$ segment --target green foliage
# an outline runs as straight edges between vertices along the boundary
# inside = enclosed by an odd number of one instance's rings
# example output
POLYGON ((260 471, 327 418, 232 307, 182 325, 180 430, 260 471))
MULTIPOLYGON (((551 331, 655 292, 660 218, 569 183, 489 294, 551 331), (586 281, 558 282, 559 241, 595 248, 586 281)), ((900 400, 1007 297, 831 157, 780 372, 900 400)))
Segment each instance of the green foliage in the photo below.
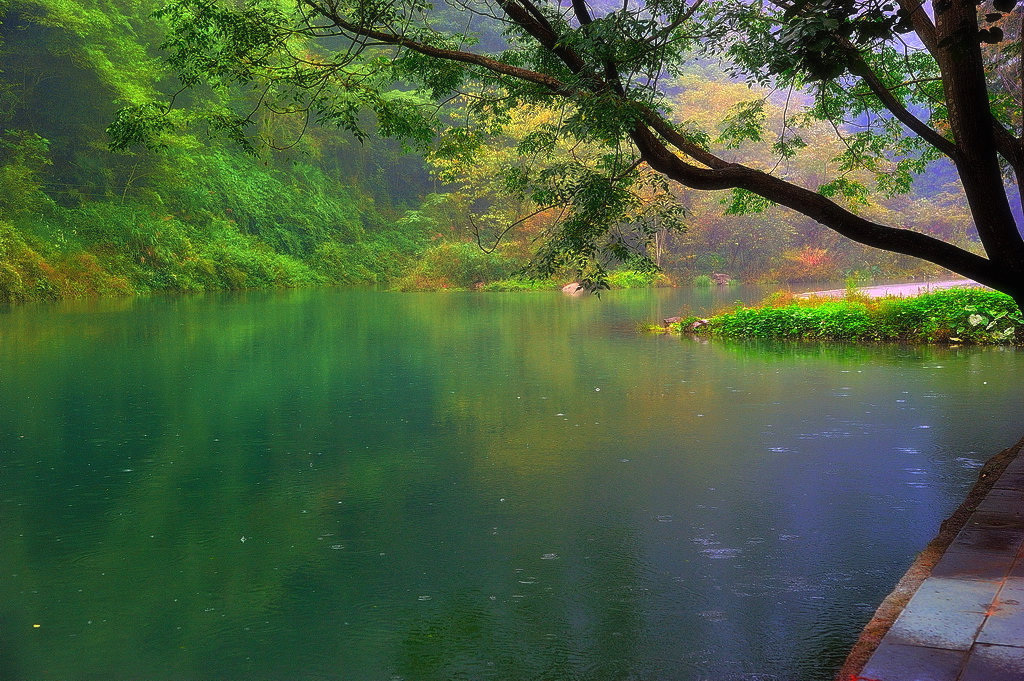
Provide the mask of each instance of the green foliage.
POLYGON ((697 275, 693 280, 693 286, 700 288, 710 288, 712 285, 712 279, 707 275, 697 275))
MULTIPOLYGON (((537 15, 560 39, 544 48, 513 22, 463 21, 460 13, 420 1, 294 5, 273 0, 137 0, 27 0, 9 8, 4 20, 4 73, 0 75, 0 128, 10 130, 0 143, 0 216, 44 263, 82 274, 53 279, 57 292, 182 290, 387 281, 399 275, 413 254, 433 243, 406 285, 465 287, 507 278, 534 256, 533 282, 570 274, 591 288, 644 284, 648 275, 615 274, 617 267, 649 273, 651 260, 671 261, 673 240, 682 239, 682 206, 676 187, 642 163, 633 134, 638 124, 659 117, 683 143, 713 153, 715 146, 755 160, 751 165, 804 183, 866 214, 879 208, 870 198, 904 193, 937 155, 904 130, 849 68, 837 79, 828 75, 840 55, 826 37, 840 35, 852 44, 895 96, 940 131, 949 128, 934 60, 919 50, 896 50, 888 40, 901 22, 889 3, 828 0, 796 3, 788 13, 764 3, 652 1, 641 5, 592 6, 592 21, 569 19, 557 3, 537 2, 537 15), (471 235, 458 220, 419 203, 415 187, 392 202, 381 179, 400 155, 371 137, 373 129, 418 150, 436 141, 435 157, 450 162, 438 175, 445 183, 490 152, 486 140, 502 139, 511 153, 493 162, 486 189, 463 202, 484 227, 471 235), (721 106, 703 100, 712 120, 677 108, 676 92, 658 84, 686 76, 723 55, 744 79, 770 83, 777 93, 749 90, 721 106), (358 36, 362 30, 404 32, 402 37, 433 50, 472 50, 561 82, 560 90, 492 72, 473 59, 453 61, 358 36), (476 236, 501 241, 508 227, 539 213, 515 247, 484 258, 461 249, 476 236), (837 151, 815 139, 815 122, 844 138, 837 151), (105 152, 102 132, 107 125, 114 149, 162 149, 162 155, 105 152), (600 68, 574 68, 557 54, 564 48, 600 68), (546 111, 544 120, 524 126, 520 111, 546 111), (355 177, 361 157, 363 191, 337 177, 355 177), (278 156, 266 153, 271 146, 291 149, 278 156)), ((861 268, 863 257, 834 258, 838 251, 819 234, 776 217, 761 195, 737 189, 725 203, 728 216, 765 212, 764 220, 736 218, 736 236, 705 224, 708 251, 680 266, 682 273, 723 272, 746 277, 767 271, 766 259, 819 245, 833 269, 861 268)), ((957 214, 943 222, 949 242, 968 243, 966 221, 957 214)), ((42 296, 7 272, 9 290, 42 296)), ((938 224, 942 220, 920 211, 911 227, 938 224)), ((1016 121, 1013 97, 1002 94, 1004 115, 1016 121)), ((23 281, 41 281, 10 264, 23 281)), ((796 266, 769 274, 784 279, 796 266)))
POLYGON ((168 153, 168 164, 145 189, 70 206, 55 204, 43 190, 46 141, 36 136, 11 134, 4 140, 5 162, 0 168, 0 182, 13 203, 0 202, 0 248, 0 302, 169 291, 193 291, 301 286, 328 283, 376 283, 396 276, 408 258, 423 245, 422 225, 413 220, 386 222, 364 195, 325 176, 320 169, 301 162, 285 169, 255 165, 236 152, 214 149, 168 153))
POLYGON ((881 333, 891 337, 909 337, 935 342, 992 343, 1013 342, 1018 340, 1017 330, 1024 322, 1020 311, 1011 297, 1006 294, 976 289, 960 289, 924 295, 902 301, 885 301, 879 306, 878 323, 881 333))
POLYGON ((552 290, 557 289, 561 286, 553 280, 545 280, 513 277, 515 278, 505 279, 487 283, 482 286, 480 290, 491 292, 516 292, 531 291, 552 290))
POLYGON ((168 146, 165 140, 166 135, 173 127, 166 110, 151 101, 141 104, 124 106, 117 111, 106 131, 111 140, 110 147, 116 151, 125 151, 137 147, 144 147, 151 150, 163 149, 168 146))
POLYGON ((844 176, 841 176, 831 181, 823 184, 818 187, 818 191, 823 195, 830 198, 841 196, 847 198, 853 203, 867 206, 869 190, 863 183, 856 181, 844 176))
POLYGON ((760 141, 764 138, 766 117, 764 99, 756 99, 735 104, 722 122, 721 133, 718 141, 724 143, 726 147, 732 149, 739 148, 744 141, 760 141))
POLYGON ((953 289, 909 298, 795 301, 780 306, 744 307, 712 317, 702 332, 730 338, 745 338, 799 340, 931 342, 985 344, 1018 342, 1018 330, 1024 323, 1024 318, 1010 296, 1002 293, 978 289, 953 289))
MULTIPOLYGON (((263 111, 288 112, 307 122, 340 128, 364 140, 367 120, 360 112, 372 112, 379 131, 419 147, 434 140, 441 128, 432 99, 450 100, 472 82, 484 95, 457 101, 459 118, 467 117, 468 126, 453 126, 438 138, 437 156, 468 163, 479 147, 480 134, 499 135, 509 120, 509 112, 524 102, 537 99, 536 92, 463 63, 434 58, 414 50, 369 50, 342 40, 343 47, 311 39, 310 17, 288 5, 264 0, 225 4, 209 0, 174 0, 156 13, 170 28, 163 44, 169 64, 187 88, 203 93, 209 87, 220 99, 192 103, 186 116, 140 101, 120 109, 109 131, 116 149, 159 146, 167 135, 189 129, 189 124, 204 120, 216 131, 251 151, 256 141, 255 127, 263 111), (223 100, 227 90, 247 93, 245 106, 223 100), (414 83, 414 89, 395 89, 394 83, 414 83)), ((605 288, 608 269, 632 257, 646 257, 644 246, 654 232, 678 226, 681 210, 667 193, 652 186, 665 181, 639 168, 636 151, 626 140, 642 113, 632 102, 610 91, 576 100, 519 145, 521 153, 551 154, 551 140, 567 138, 597 147, 597 153, 576 155, 526 174, 509 173, 509 193, 540 206, 564 209, 564 218, 536 254, 535 271, 541 279, 563 270, 576 271, 589 288, 605 288), (660 195, 657 201, 640 201, 643 193, 660 195)), ((408 27, 410 38, 433 49, 456 50, 478 42, 474 35, 441 31, 436 27, 456 25, 441 12, 415 1, 400 4, 348 3, 333 8, 339 21, 362 26, 408 27), (431 23, 413 27, 412 22, 430 14, 431 23)), ((566 39, 573 49, 604 58, 628 59, 632 70, 657 76, 666 65, 667 50, 621 41, 622 33, 638 34, 650 28, 650 20, 625 11, 600 17, 566 39)), ((509 54, 503 55, 529 69, 547 57, 509 54)), ((685 132, 693 140, 709 140, 705 131, 685 132)), ((553 12, 547 20, 564 27, 564 20, 553 12)))
POLYGON ((646 249, 657 230, 682 231, 683 210, 670 193, 663 177, 630 166, 631 157, 615 153, 582 162, 575 156, 554 163, 536 173, 519 173, 517 191, 534 205, 561 209, 562 216, 535 254, 532 269, 542 279, 563 271, 573 272, 584 287, 592 291, 609 287, 609 268, 625 262, 641 270, 654 268, 646 249))
POLYGON ((709 325, 711 333, 732 338, 768 338, 810 340, 862 340, 870 334, 870 322, 865 305, 841 301, 835 301, 812 307, 794 305, 782 308, 741 308, 729 313, 713 317, 709 325))
POLYGON ((17 303, 34 298, 54 298, 54 292, 43 272, 45 264, 42 258, 8 222, 0 222, 0 303, 7 304, 17 303))
POLYGON ((849 68, 848 50, 855 46, 861 49, 871 49, 892 38, 895 34, 908 32, 910 28, 908 15, 896 11, 896 5, 882 2, 860 2, 853 0, 819 0, 795 3, 787 9, 784 15, 785 23, 778 36, 779 51, 769 68, 780 73, 805 69, 810 80, 824 80, 837 78, 849 68))
POLYGON ((430 247, 419 256, 417 264, 395 284, 395 288, 406 291, 447 289, 452 290, 475 288, 482 288, 486 282, 506 280, 522 270, 522 260, 498 250, 487 253, 474 243, 462 242, 445 242, 430 247))
POLYGON ((37 210, 48 201, 43 189, 43 172, 47 166, 52 165, 49 152, 49 141, 37 134, 23 130, 7 130, 0 139, 0 212, 7 215, 37 210))
POLYGON ((730 193, 732 198, 725 203, 726 207, 725 212, 726 215, 740 215, 752 213, 762 213, 770 207, 772 203, 766 199, 749 191, 742 189, 733 189, 730 193))
POLYGON ((304 33, 291 28, 301 15, 297 8, 286 3, 258 0, 236 4, 220 4, 206 0, 175 0, 160 7, 154 15, 170 28, 160 47, 185 88, 211 88, 215 97, 195 102, 187 112, 177 112, 152 100, 133 101, 119 110, 109 130, 113 148, 124 150, 139 146, 159 149, 167 132, 180 132, 200 127, 254 154, 260 144, 257 115, 262 105, 275 112, 296 117, 305 126, 309 121, 346 131, 362 142, 370 133, 364 111, 372 112, 379 132, 385 136, 395 136, 422 146, 436 134, 428 100, 418 93, 393 88, 412 69, 422 75, 436 95, 448 92, 458 81, 459 69, 440 68, 408 52, 398 59, 384 55, 358 60, 304 57, 318 51, 304 33))
POLYGON ((665 277, 660 272, 654 271, 647 271, 624 269, 619 269, 608 274, 608 283, 610 288, 615 289, 620 288, 624 289, 633 288, 648 288, 660 285, 664 285, 666 281, 665 277))
MULTIPOLYGON (((156 13, 169 29, 162 44, 167 63, 189 91, 179 99, 128 97, 110 130, 117 148, 158 145, 198 123, 255 152, 272 117, 287 119, 298 141, 312 124, 339 129, 363 141, 372 127, 419 150, 431 147, 453 166, 479 160, 486 139, 502 138, 515 124, 515 112, 527 105, 554 111, 551 119, 514 141, 515 155, 500 174, 510 201, 559 214, 543 230, 532 258, 538 278, 569 270, 589 289, 607 288, 609 271, 638 257, 662 262, 662 232, 680 231, 682 211, 660 173, 683 186, 704 190, 736 189, 724 214, 732 216, 766 211, 774 200, 857 241, 900 254, 907 252, 1014 292, 1018 283, 957 238, 942 247, 927 239, 906 240, 901 228, 928 230, 928 223, 907 224, 891 215, 881 230, 858 218, 876 207, 870 199, 902 195, 937 159, 955 159, 964 181, 974 212, 998 199, 998 216, 977 216, 983 244, 1017 243, 1018 234, 1003 196, 993 197, 1000 155, 1008 168, 1020 158, 1019 140, 1006 132, 1019 129, 1019 96, 1008 84, 1019 71, 1019 40, 1004 46, 1003 11, 987 12, 980 33, 972 18, 943 39, 900 38, 913 27, 907 8, 887 0, 803 0, 793 3, 661 0, 640 3, 472 2, 437 7, 423 0, 282 3, 276 0, 172 0, 156 13), (702 103, 715 119, 697 122, 674 106, 681 89, 665 84, 717 61, 738 81, 762 89, 738 104, 702 103), (1003 126, 994 145, 959 124, 985 104, 1003 126), (944 85, 939 65, 962 57, 966 87, 944 85), (958 143, 975 146, 986 162, 962 163, 958 143), (842 144, 827 146, 814 139, 816 123, 842 144), (990 102, 963 101, 984 89, 986 76, 992 85, 990 102), (1000 46, 1000 55, 979 52, 979 41, 1000 46), (182 116, 169 109, 182 102, 192 113, 182 116), (767 115, 785 99, 779 121, 767 115)), ((488 233, 508 234, 497 214, 486 205, 488 233)), ((274 242, 274 246, 294 255, 310 244, 274 242)), ((813 245, 806 239, 786 251, 813 245)))
MULTIPOLYGON (((411 256, 426 245, 425 224, 403 217, 398 206, 418 194, 415 182, 393 203, 385 184, 364 171, 398 161, 394 147, 367 151, 342 139, 300 135, 304 125, 297 115, 285 121, 248 117, 256 101, 239 83, 273 61, 259 55, 273 37, 263 24, 283 11, 272 3, 260 5, 258 15, 223 11, 210 2, 178 3, 191 14, 191 39, 236 51, 219 53, 220 77, 213 87, 172 96, 173 83, 156 51, 165 20, 153 18, 157 0, 27 0, 5 7, 0 47, 4 68, 0 76, 0 196, 0 302, 138 293, 387 282, 402 272, 411 256), (290 151, 254 156, 258 140, 289 139, 290 151), (232 139, 232 145, 189 133, 202 130, 232 139), (175 98, 193 108, 187 116, 167 105, 175 98), (377 202, 353 183, 373 184, 377 202), (162 150, 160 154, 124 151, 145 146, 162 150), (107 128, 119 153, 108 150, 107 128)), ((409 92, 380 91, 370 99, 379 125, 406 136, 428 133, 415 129, 421 99, 409 92)), ((264 94, 279 105, 282 89, 264 94)), ((185 42, 170 46, 173 50, 199 49, 185 42)), ((373 120, 360 114, 359 125, 373 120)), ((287 44, 301 48, 302 39, 287 44)))

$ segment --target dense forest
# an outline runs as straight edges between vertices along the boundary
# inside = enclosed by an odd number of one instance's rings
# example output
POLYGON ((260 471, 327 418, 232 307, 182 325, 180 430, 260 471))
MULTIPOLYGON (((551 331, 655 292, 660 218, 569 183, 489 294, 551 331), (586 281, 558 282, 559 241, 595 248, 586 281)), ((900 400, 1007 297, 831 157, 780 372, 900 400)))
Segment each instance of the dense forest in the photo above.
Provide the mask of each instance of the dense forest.
MULTIPOLYGON (((380 139, 371 144, 310 131, 288 150, 254 149, 255 153, 216 137, 215 121, 170 140, 165 149, 154 153, 115 153, 109 150, 106 131, 118 106, 143 98, 168 95, 176 88, 166 74, 156 47, 161 41, 161 25, 151 16, 158 3, 70 1, 8 4, 3 15, 0 103, 0 299, 7 302, 88 295, 274 287, 332 283, 357 284, 385 281, 401 272, 411 255, 426 247, 427 229, 408 208, 417 206, 431 186, 421 160, 380 139)), ((253 134, 271 139, 280 132, 269 123, 253 134)))
MULTIPOLYGON (((524 273, 538 238, 559 216, 508 198, 509 169, 543 161, 523 152, 523 137, 551 112, 523 106, 505 136, 489 142, 482 163, 464 164, 457 158, 410 148, 374 135, 361 139, 330 126, 309 126, 295 117, 257 116, 246 139, 229 139, 220 122, 250 98, 227 87, 177 95, 205 113, 163 135, 161 150, 110 151, 106 131, 121 106, 152 100, 171 101, 181 86, 165 64, 160 48, 164 33, 157 0, 32 0, 4 4, 0 38, 0 302, 156 292, 283 287, 323 284, 381 284, 401 289, 550 287, 570 281, 575 273, 537 282, 524 273)), ((681 193, 685 231, 665 230, 654 242, 653 259, 664 273, 620 271, 609 280, 616 286, 701 282, 716 272, 741 281, 778 282, 932 275, 940 270, 921 261, 859 246, 796 214, 774 207, 737 210, 729 194, 681 193)), ((925 225, 942 238, 970 247, 969 218, 952 173, 940 169, 910 186, 896 182, 885 191, 845 199, 860 212, 895 223, 925 225)), ((787 103, 778 97, 731 81, 715 64, 705 64, 683 78, 685 87, 668 88, 684 118, 719 117, 759 102, 759 117, 780 117, 787 103)), ((840 151, 828 129, 804 135, 815 153, 800 156, 798 172, 808 177, 830 177, 840 151)), ((757 154, 750 141, 741 142, 743 155, 757 154)), ((465 102, 450 103, 453 119, 465 102)))

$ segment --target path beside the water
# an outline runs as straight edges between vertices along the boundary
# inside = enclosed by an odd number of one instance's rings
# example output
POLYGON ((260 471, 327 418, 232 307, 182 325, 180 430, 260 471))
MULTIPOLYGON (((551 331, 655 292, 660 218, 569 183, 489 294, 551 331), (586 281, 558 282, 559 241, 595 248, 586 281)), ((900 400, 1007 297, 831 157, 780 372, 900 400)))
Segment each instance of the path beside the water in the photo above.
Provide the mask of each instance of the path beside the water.
MULTIPOLYGON (((846 673, 842 681, 1019 681, 1024 678, 1024 457, 1019 456, 1024 440, 992 460, 997 464, 991 480, 983 475, 965 503, 943 527, 939 535, 920 556, 890 598, 898 597, 901 587, 914 593, 859 673, 846 673), (912 574, 936 559, 940 557, 922 582, 912 574), (956 525, 963 525, 950 543, 942 535, 956 530, 956 525)), ((862 645, 874 621, 857 645, 862 645)))
MULTIPOLYGON (((918 282, 861 287, 856 289, 859 294, 875 298, 890 296, 903 297, 908 297, 945 289, 959 287, 981 287, 979 283, 966 279, 958 279, 933 282, 918 282)), ((797 298, 822 297, 844 297, 847 293, 847 289, 831 289, 833 290, 816 291, 797 294, 797 298)))

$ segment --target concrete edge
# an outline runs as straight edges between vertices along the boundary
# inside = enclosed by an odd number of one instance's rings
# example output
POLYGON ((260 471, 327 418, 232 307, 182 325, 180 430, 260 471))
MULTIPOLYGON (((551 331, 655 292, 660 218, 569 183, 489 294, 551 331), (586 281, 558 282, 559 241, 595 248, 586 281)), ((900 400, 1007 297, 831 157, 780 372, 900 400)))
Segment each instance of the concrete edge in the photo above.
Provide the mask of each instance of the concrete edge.
POLYGON ((1024 450, 1024 436, 1017 443, 990 458, 979 471, 978 479, 962 503, 940 526, 938 533, 918 555, 893 590, 882 602, 854 645, 841 668, 835 677, 836 681, 855 681, 884 636, 921 584, 928 576, 978 506, 982 502, 1006 468, 1024 450))

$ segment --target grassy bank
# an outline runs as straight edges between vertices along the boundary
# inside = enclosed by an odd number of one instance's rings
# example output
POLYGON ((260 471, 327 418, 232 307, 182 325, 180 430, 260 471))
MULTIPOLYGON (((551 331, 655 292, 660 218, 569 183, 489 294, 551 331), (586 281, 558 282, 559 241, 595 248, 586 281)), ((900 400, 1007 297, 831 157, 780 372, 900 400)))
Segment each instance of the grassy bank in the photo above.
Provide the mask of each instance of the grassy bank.
MULTIPOLYGON (((1010 344, 1019 342, 1024 336, 1019 330, 1024 324, 1024 318, 1012 298, 1002 293, 977 289, 950 289, 909 298, 891 298, 869 299, 852 294, 845 299, 819 299, 797 300, 780 293, 756 307, 740 307, 715 315, 693 330, 698 334, 740 339, 915 342, 958 344, 1010 344)), ((670 327, 676 331, 688 331, 697 317, 688 317, 670 327)))
POLYGON ((308 286, 328 284, 363 284, 387 281, 401 273, 426 244, 425 228, 406 218, 386 218, 363 192, 332 179, 313 166, 296 164, 284 170, 259 166, 244 156, 215 151, 174 158, 180 179, 159 181, 160 191, 144 189, 131 196, 101 195, 60 203, 45 192, 41 183, 15 183, 3 173, 13 165, 0 166, 0 189, 18 197, 16 204, 0 196, 0 304, 97 296, 308 286))
MULTIPOLYGON (((573 279, 570 272, 559 278, 536 278, 524 273, 529 263, 529 255, 518 245, 504 246, 493 251, 484 251, 474 242, 441 242, 430 246, 418 254, 412 266, 391 285, 397 291, 447 291, 472 290, 510 292, 521 291, 558 290, 573 279)), ((629 269, 618 269, 608 273, 607 284, 610 289, 647 288, 671 285, 671 281, 662 273, 637 271, 629 269)))

